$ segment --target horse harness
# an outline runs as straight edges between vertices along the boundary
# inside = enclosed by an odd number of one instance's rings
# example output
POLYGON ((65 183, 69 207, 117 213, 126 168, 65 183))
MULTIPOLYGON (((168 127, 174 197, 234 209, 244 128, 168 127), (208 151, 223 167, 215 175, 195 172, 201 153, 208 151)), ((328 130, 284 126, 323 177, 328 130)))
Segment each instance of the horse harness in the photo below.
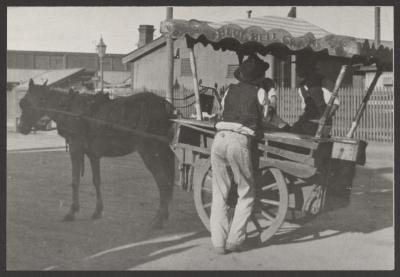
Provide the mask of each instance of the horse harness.
MULTIPOLYGON (((43 111, 77 118, 82 120, 86 125, 88 121, 89 122, 108 126, 114 129, 141 136, 157 140, 165 143, 169 143, 171 141, 167 137, 159 135, 152 134, 145 131, 130 128, 113 123, 111 123, 105 120, 94 118, 92 116, 96 110, 92 110, 89 106, 90 113, 86 113, 83 111, 79 113, 75 113, 70 111, 72 105, 72 101, 78 93, 69 92, 73 94, 66 101, 65 110, 56 109, 52 108, 48 108, 44 103, 44 99, 42 99, 38 107, 29 107, 29 108, 43 111)), ((77 133, 71 130, 66 130, 72 133, 77 133)), ((99 104, 95 102, 91 105, 99 104)))

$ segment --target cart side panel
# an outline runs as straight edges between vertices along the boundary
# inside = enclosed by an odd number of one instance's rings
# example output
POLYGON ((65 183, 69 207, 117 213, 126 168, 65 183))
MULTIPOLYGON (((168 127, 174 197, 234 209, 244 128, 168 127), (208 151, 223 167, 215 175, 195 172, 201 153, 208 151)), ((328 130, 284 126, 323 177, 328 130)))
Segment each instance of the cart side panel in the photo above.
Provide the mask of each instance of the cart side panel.
POLYGON ((327 210, 333 210, 339 208, 346 207, 350 202, 352 186, 357 164, 364 165, 366 160, 366 149, 367 143, 364 141, 344 139, 333 139, 333 143, 331 159, 329 166, 329 172, 327 178, 327 188, 324 209, 327 210))

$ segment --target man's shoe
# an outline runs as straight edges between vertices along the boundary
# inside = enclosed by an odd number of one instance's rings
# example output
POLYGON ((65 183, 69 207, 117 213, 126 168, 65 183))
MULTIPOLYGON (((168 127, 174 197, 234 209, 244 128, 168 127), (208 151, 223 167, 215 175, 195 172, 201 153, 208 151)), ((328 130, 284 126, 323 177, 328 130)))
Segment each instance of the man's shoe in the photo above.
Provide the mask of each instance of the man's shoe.
POLYGON ((226 252, 241 252, 247 249, 243 243, 241 244, 227 243, 226 246, 226 252))
POLYGON ((216 253, 220 255, 222 255, 226 254, 226 249, 223 247, 214 247, 215 254, 216 253))

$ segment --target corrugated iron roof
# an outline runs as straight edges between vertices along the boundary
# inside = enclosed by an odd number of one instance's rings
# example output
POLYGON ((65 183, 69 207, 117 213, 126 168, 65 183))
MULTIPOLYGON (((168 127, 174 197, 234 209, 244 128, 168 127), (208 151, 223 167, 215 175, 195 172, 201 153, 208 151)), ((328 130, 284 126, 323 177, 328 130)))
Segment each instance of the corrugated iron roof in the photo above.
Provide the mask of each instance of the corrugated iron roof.
POLYGON ((32 69, 7 69, 7 82, 10 83, 22 83, 28 81, 29 79, 46 72, 46 70, 32 69))
POLYGON ((240 19, 230 21, 218 22, 209 22, 208 25, 214 28, 218 28, 224 25, 229 24, 234 24, 238 25, 243 28, 246 28, 252 26, 257 26, 262 28, 266 30, 277 29, 283 29, 289 32, 292 36, 297 37, 302 36, 310 32, 313 33, 316 38, 320 38, 329 35, 331 33, 319 27, 300 18, 285 17, 271 16, 265 16, 261 17, 256 17, 252 18, 240 19))
MULTIPOLYGON (((82 68, 76 68, 72 69, 68 69, 50 70, 44 72, 32 78, 35 84, 41 84, 45 82, 47 79, 47 85, 54 85, 59 82, 76 74, 84 71, 86 69, 82 68)), ((28 81, 30 80, 26 80, 25 82, 15 88, 17 90, 26 90, 28 87, 28 81)))
POLYGON ((164 36, 160 36, 149 43, 141 47, 136 49, 128 54, 124 57, 122 58, 122 62, 125 63, 131 62, 145 55, 166 44, 166 39, 164 36))

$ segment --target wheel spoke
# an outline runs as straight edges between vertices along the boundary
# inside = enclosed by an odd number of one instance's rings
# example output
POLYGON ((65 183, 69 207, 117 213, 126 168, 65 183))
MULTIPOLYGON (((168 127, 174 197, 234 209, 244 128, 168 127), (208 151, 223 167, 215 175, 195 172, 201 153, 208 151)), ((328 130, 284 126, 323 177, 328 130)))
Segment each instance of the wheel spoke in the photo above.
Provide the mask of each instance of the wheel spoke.
POLYGON ((265 191, 271 189, 275 187, 277 187, 277 183, 274 183, 272 184, 267 185, 261 188, 263 189, 261 190, 265 191))
POLYGON ((257 219, 253 213, 250 217, 251 220, 255 226, 257 230, 260 234, 263 232, 262 228, 259 223, 257 219))
POLYGON ((205 186, 201 188, 203 189, 202 190, 207 192, 212 193, 212 189, 209 187, 205 186))
POLYGON ((266 218, 272 221, 275 220, 275 217, 270 213, 264 210, 261 210, 261 214, 266 218))
POLYGON ((279 202, 274 200, 266 199, 260 199, 260 203, 261 201, 262 203, 276 206, 279 206, 279 202))

